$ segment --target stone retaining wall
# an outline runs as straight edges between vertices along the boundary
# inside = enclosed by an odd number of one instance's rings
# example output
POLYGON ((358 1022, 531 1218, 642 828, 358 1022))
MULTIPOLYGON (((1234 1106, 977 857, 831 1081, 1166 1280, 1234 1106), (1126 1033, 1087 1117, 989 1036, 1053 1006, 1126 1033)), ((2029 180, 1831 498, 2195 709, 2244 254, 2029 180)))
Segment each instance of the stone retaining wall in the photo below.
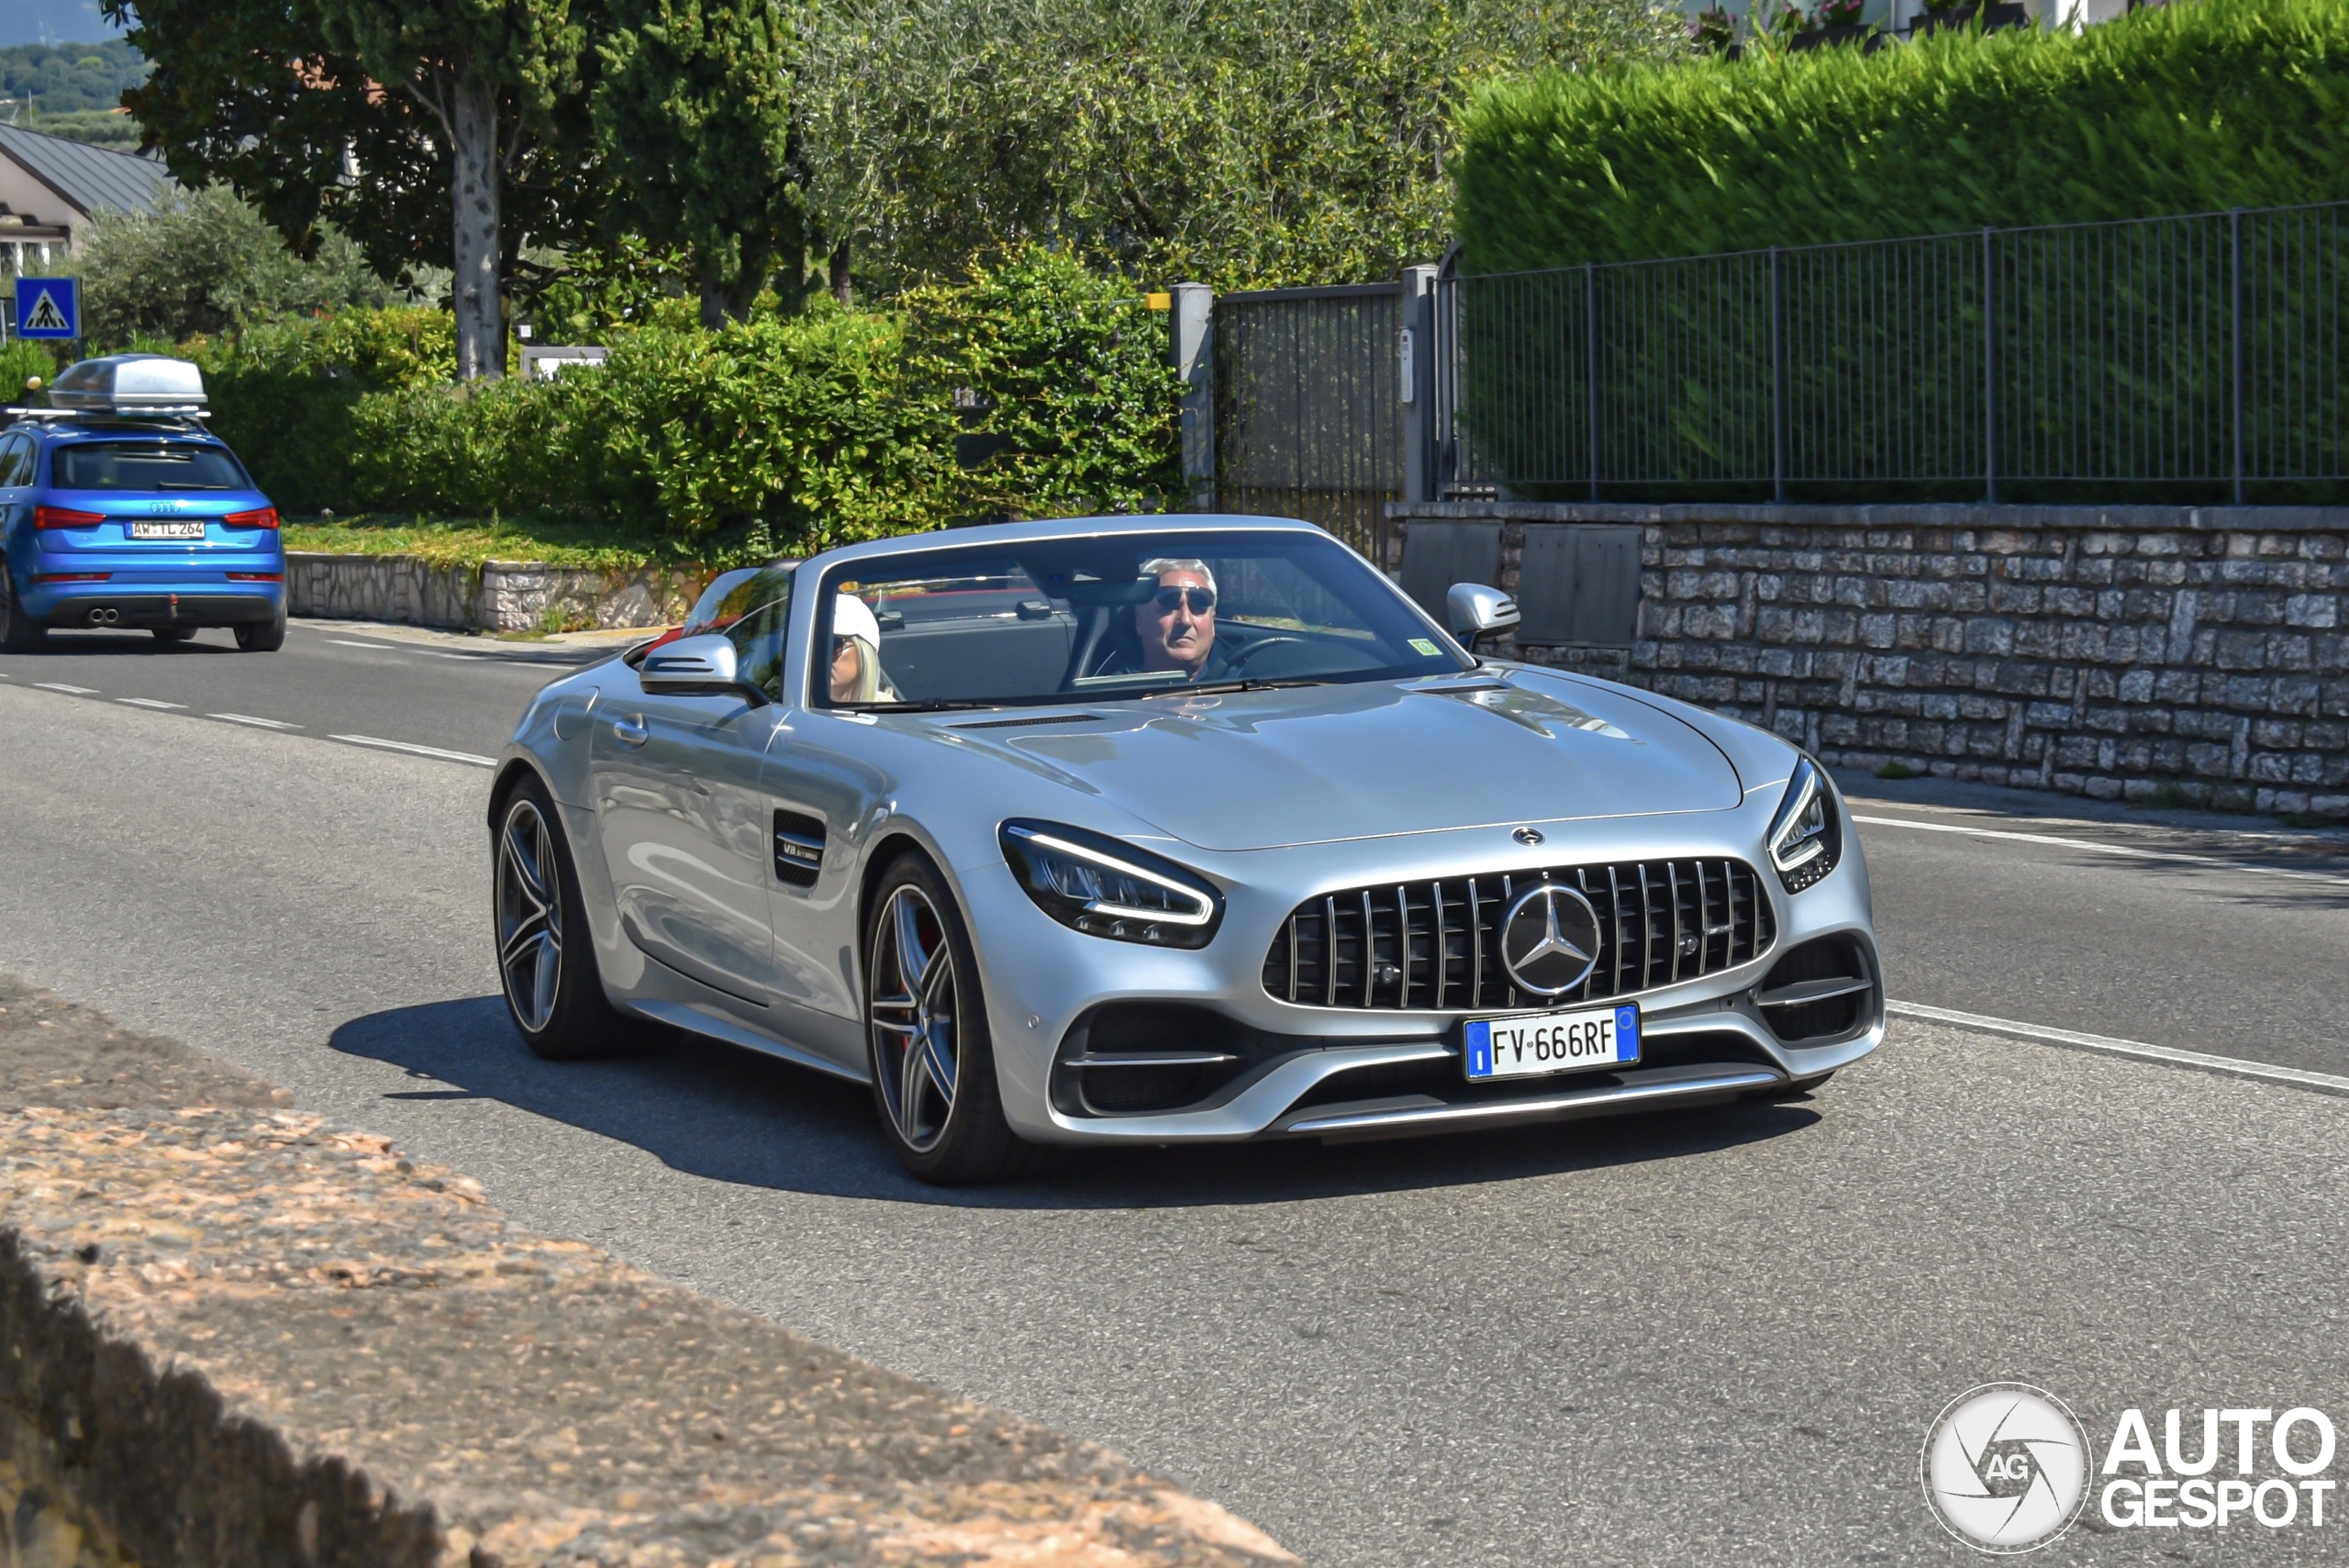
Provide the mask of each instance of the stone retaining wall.
POLYGON ((1749 719, 1807 745, 1829 763, 1873 770, 1896 763, 1937 775, 2082 795, 2349 818, 2349 509, 1920 506, 1838 507, 1500 502, 1390 506, 1395 521, 1503 521, 1503 588, 1514 591, 1525 526, 1555 523, 1637 523, 1644 528, 1639 631, 1630 650, 1506 650, 1531 661, 1590 670, 1749 719))
POLYGON ((480 631, 560 630, 666 626, 680 622, 706 580, 706 574, 651 572, 607 573, 529 562, 492 561, 475 568, 435 565, 415 557, 287 552, 288 609, 293 616, 395 622, 480 631))

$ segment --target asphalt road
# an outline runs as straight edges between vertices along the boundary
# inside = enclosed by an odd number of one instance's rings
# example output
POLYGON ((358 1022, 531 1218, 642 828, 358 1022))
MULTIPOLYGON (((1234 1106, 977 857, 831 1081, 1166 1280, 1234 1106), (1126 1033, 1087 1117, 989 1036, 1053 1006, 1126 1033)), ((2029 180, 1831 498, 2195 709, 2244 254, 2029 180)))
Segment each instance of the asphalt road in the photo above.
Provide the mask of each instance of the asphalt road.
MULTIPOLYGON (((453 751, 491 751, 540 671, 340 649, 315 627, 273 657, 44 655, 0 662, 0 967, 262 1071, 317 1108, 473 1172, 525 1224, 582 1238, 894 1367, 1102 1441, 1247 1515, 1317 1563, 1968 1562, 1919 1498, 1917 1451, 1934 1412, 1973 1384, 2020 1378, 2063 1395, 2100 1447, 2124 1408, 2300 1406, 2349 1415, 2339 1267, 2349 1188, 2341 1153, 2349 1098, 1901 1020, 1887 1048, 1807 1103, 1445 1141, 1089 1154, 1023 1186, 942 1195, 900 1177, 858 1092, 773 1062, 693 1041, 634 1061, 558 1068, 529 1059, 501 1018, 486 949, 487 859, 478 767, 319 739, 356 731, 453 751), (351 692, 343 654, 367 659, 374 696, 351 692), (214 706, 301 730, 206 717, 214 706)), ((1854 809, 1907 825, 1864 823, 1895 995, 1941 1006, 2346 1073, 2341 897, 2331 846, 2126 819, 2024 823, 1965 793, 1884 784, 1854 809)), ((2041 1562, 2332 1561, 2332 1530, 2257 1529, 2075 1532, 2041 1562)))
POLYGON ((239 653, 227 629, 200 631, 192 640, 168 646, 141 632, 52 632, 39 653, 0 656, 0 676, 22 685, 76 688, 70 693, 114 703, 317 737, 354 736, 392 746, 423 746, 487 759, 503 746, 531 692, 571 670, 609 656, 649 633, 588 635, 516 642, 400 627, 295 620, 284 649, 269 655, 239 653))

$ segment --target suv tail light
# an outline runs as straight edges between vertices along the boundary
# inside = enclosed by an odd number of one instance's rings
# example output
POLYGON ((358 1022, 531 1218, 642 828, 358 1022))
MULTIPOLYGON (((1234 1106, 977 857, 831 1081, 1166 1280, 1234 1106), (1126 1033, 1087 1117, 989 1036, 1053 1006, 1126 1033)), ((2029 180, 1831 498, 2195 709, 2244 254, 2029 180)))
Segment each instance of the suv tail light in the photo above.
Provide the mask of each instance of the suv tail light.
POLYGON ((34 522, 36 529, 70 528, 87 528, 104 523, 107 518, 102 514, 38 505, 35 508, 34 522))
POLYGON ((280 527, 279 516, 273 506, 258 509, 227 514, 219 519, 227 526, 274 529, 280 527))

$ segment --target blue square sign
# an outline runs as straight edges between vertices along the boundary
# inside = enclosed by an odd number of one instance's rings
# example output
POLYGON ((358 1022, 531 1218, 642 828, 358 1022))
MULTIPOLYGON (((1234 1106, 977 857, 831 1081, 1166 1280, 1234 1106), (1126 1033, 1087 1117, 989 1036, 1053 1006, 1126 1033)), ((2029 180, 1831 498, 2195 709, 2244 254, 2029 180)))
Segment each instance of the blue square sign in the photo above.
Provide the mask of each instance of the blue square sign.
POLYGON ((80 338, 78 278, 70 277, 20 277, 16 280, 15 334, 21 339, 72 339, 80 338))

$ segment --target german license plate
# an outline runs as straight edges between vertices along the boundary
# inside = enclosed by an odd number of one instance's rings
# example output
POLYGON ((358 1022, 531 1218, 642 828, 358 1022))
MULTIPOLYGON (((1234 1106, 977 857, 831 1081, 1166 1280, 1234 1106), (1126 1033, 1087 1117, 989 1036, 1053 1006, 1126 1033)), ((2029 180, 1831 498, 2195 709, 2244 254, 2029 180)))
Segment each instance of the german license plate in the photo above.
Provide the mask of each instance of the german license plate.
POLYGON ((1467 1078, 1473 1081, 1542 1075, 1638 1063, 1640 1057, 1639 1009, 1635 1004, 1618 1006, 1470 1020, 1466 1023, 1464 1060, 1467 1078))
POLYGON ((206 523, 200 519, 185 520, 135 520, 130 523, 130 538, 135 540, 147 539, 171 540, 203 539, 206 536, 206 523))

